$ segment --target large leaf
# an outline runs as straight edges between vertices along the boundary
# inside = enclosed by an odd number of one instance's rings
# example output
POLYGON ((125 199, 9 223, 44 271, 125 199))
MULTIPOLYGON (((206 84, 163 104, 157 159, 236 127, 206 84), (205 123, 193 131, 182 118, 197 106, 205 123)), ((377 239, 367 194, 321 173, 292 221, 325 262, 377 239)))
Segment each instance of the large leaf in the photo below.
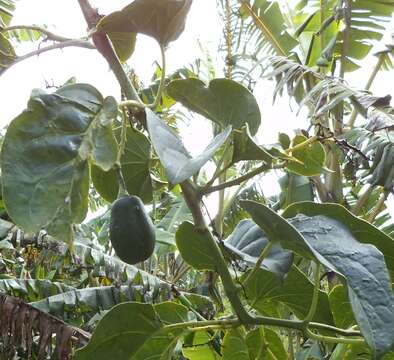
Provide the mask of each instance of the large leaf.
POLYGON ((87 210, 89 175, 88 159, 92 159, 95 163, 105 169, 111 167, 117 157, 117 147, 111 129, 111 120, 117 115, 117 107, 114 98, 104 99, 98 91, 88 84, 67 85, 50 95, 40 91, 34 91, 26 110, 10 123, 4 141, 1 156, 3 196, 7 211, 11 218, 27 232, 36 232, 43 228, 59 239, 68 241, 72 239, 72 224, 81 222, 85 217, 87 210))
MULTIPOLYGON (((127 191, 132 195, 136 195, 140 197, 144 203, 148 203, 152 201, 153 196, 152 181, 150 174, 151 144, 145 135, 134 129, 128 128, 126 134, 127 138, 124 152, 121 158, 121 171, 126 184, 127 191)), ((98 167, 93 165, 91 174, 93 183, 96 189, 103 198, 111 203, 117 198, 119 190, 119 182, 115 170, 105 172, 98 167)), ((120 137, 119 131, 116 135, 120 137)))
MULTIPOLYGON (((263 315, 274 316, 279 316, 281 307, 284 306, 296 315, 301 321, 308 314, 311 304, 314 286, 307 276, 300 271, 296 266, 293 265, 284 282, 276 275, 266 270, 260 269, 251 279, 247 281, 245 288, 248 302, 263 315)), ((328 297, 325 292, 319 290, 318 304, 318 308, 315 315, 314 320, 320 322, 332 324, 333 322, 332 316, 329 308, 328 297)), ((247 272, 244 277, 249 276, 247 272)))
POLYGON ((285 208, 293 203, 304 201, 312 201, 314 198, 313 188, 311 182, 308 177, 298 175, 291 173, 287 173, 279 179, 279 184, 281 188, 280 198, 280 202, 281 208, 285 208))
POLYGON ((154 147, 166 172, 169 181, 173 184, 177 184, 186 180, 199 171, 203 165, 209 161, 220 147, 225 143, 231 132, 231 127, 229 127, 223 132, 215 137, 211 143, 207 147, 202 154, 194 158, 191 157, 179 138, 168 125, 154 114, 151 110, 146 109, 148 130, 154 147))
MULTIPOLYGON (((267 245, 269 241, 264 231, 252 221, 248 219, 246 219, 239 222, 231 235, 224 242, 225 247, 237 255, 248 264, 252 266, 255 264, 261 253, 267 245)), ((292 252, 283 249, 279 243, 275 243, 267 256, 262 262, 261 267, 283 277, 288 273, 292 264, 293 258, 292 252)))
POLYGON ((255 135, 261 123, 261 117, 258 105, 252 93, 242 85, 232 80, 226 79, 215 79, 210 82, 208 88, 201 80, 194 78, 174 80, 167 87, 167 91, 170 96, 181 103, 189 109, 202 115, 220 125, 223 129, 230 125, 235 129, 239 129, 246 124, 248 124, 251 134, 255 135))
POLYGON ((367 244, 372 244, 378 248, 383 253, 387 267, 390 271, 394 271, 394 239, 393 239, 369 223, 355 216, 341 205, 328 203, 322 204, 304 201, 304 202, 297 203, 288 207, 282 215, 286 218, 292 218, 301 213, 311 217, 318 215, 323 215, 336 220, 346 225, 352 234, 359 242, 367 244))
POLYGON ((246 335, 245 340, 248 347, 249 352, 250 360, 288 360, 288 356, 286 351, 282 340, 280 336, 272 329, 260 327, 256 329, 251 331, 246 335))
POLYGON ((248 347, 245 340, 245 336, 242 332, 240 328, 236 328, 227 331, 224 337, 223 344, 223 360, 249 360, 249 354, 248 347))
POLYGON ((148 304, 144 304, 133 302, 118 305, 106 314, 97 326, 88 345, 76 352, 75 360, 91 359, 94 358, 98 360, 111 358, 116 359, 170 359, 178 338, 183 333, 182 329, 174 330, 167 330, 165 325, 169 323, 175 323, 187 321, 187 309, 182 305, 171 303, 159 304, 155 306, 148 304))
POLYGON ((183 259, 190 265, 196 269, 201 270, 215 270, 216 268, 217 260, 215 255, 217 251, 211 241, 209 234, 196 228, 191 222, 184 222, 179 227, 176 234, 176 243, 179 251, 183 259))
MULTIPOLYGON (((324 148, 319 142, 314 142, 300 149, 293 151, 291 155, 301 162, 291 161, 287 164, 287 168, 289 171, 302 176, 316 176, 321 174, 325 165, 326 155, 324 148)), ((306 141, 308 139, 302 135, 297 135, 293 140, 292 145, 293 147, 298 145, 306 141)))
POLYGON ((236 162, 244 160, 260 160, 265 162, 270 165, 274 157, 268 153, 265 149, 258 145, 256 143, 252 137, 249 130, 248 123, 240 130, 234 130, 234 144, 232 161, 235 163, 236 162))
POLYGON ((121 32, 112 32, 107 34, 108 35, 112 43, 116 53, 119 59, 122 63, 127 61, 131 57, 134 52, 136 43, 136 33, 130 32, 132 33, 126 32, 127 33, 121 32))
POLYGON ((184 30, 186 18, 193 0, 136 0, 120 11, 115 12, 104 17, 97 26, 97 30, 109 33, 142 33, 154 37, 160 44, 165 45, 172 41, 176 40, 184 30))
POLYGON ((394 342, 394 334, 391 330, 394 326, 394 297, 392 292, 390 278, 381 252, 371 245, 360 243, 344 223, 324 215, 307 216, 301 213, 287 221, 279 216, 263 205, 246 201, 246 207, 256 222, 258 221, 263 227, 270 226, 283 246, 291 248, 296 251, 303 247, 302 254, 309 253, 309 257, 315 258, 326 267, 343 277, 346 282, 353 312, 363 334, 375 357, 380 356, 391 348, 394 342), (277 226, 295 234, 291 242, 281 236, 277 226), (266 223, 266 219, 262 219, 267 214, 272 217, 278 216, 270 225, 266 223), (303 244, 292 245, 298 242, 303 244))

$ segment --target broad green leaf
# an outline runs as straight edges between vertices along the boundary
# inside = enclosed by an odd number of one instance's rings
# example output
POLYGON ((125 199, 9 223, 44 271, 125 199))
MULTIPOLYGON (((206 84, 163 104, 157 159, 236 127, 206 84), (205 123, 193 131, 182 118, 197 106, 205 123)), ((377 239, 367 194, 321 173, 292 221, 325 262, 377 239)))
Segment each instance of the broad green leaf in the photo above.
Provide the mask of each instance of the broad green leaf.
POLYGON ((338 204, 329 203, 321 204, 306 201, 304 202, 297 203, 288 207, 282 215, 286 218, 292 218, 299 214, 304 214, 311 217, 318 215, 323 215, 336 220, 346 225, 352 234, 359 242, 367 244, 372 244, 378 248, 384 255, 387 266, 390 271, 394 271, 394 239, 393 239, 366 221, 363 220, 354 215, 344 207, 338 204))
POLYGON ((314 198, 314 196, 312 184, 309 178, 291 173, 287 173, 279 179, 279 184, 281 188, 282 192, 280 194, 280 202, 281 208, 285 208, 293 203, 304 201, 312 201, 314 198))
MULTIPOLYGON (((269 241, 264 231, 252 221, 248 219, 246 219, 239 222, 233 232, 224 242, 224 246, 229 250, 238 256, 250 266, 254 266, 261 253, 267 245, 269 241)), ((293 256, 292 252, 283 249, 279 243, 275 243, 267 256, 263 261, 261 265, 262 268, 277 274, 283 278, 287 273, 289 271, 293 261, 293 256)))
MULTIPOLYGON (((247 282, 245 289, 248 303, 263 315, 276 316, 280 305, 284 305, 291 311, 301 320, 308 314, 311 304, 314 285, 294 264, 284 281, 271 272, 261 269, 247 282)), ((314 317, 314 321, 332 324, 333 322, 332 316, 329 308, 328 297, 326 293, 319 290, 318 308, 314 317)), ((247 273, 242 277, 245 278, 250 273, 247 273)))
POLYGON ((167 94, 179 102, 180 102, 187 108, 204 116, 219 125, 223 129, 230 125, 235 129, 239 129, 248 123, 251 134, 255 135, 261 123, 261 117, 259 108, 255 98, 251 92, 242 85, 232 80, 226 79, 215 79, 210 82, 208 87, 201 80, 194 78, 173 80, 167 87, 167 94))
POLYGON ((179 138, 168 125, 150 110, 146 109, 148 130, 154 147, 166 172, 169 181, 174 185, 183 182, 199 171, 203 165, 207 163, 213 156, 218 149, 225 143, 231 132, 231 126, 215 137, 202 154, 194 158, 191 157, 179 138))
POLYGON ((335 325, 341 328, 345 329, 356 324, 352 311, 350 302, 348 297, 346 288, 342 285, 337 285, 330 291, 329 296, 330 307, 334 318, 335 325))
POLYGON ((290 249, 303 256, 311 258, 308 247, 304 243, 302 236, 297 230, 296 228, 283 218, 268 207, 254 201, 245 200, 241 202, 241 206, 250 214, 253 220, 267 235, 269 241, 274 242, 280 242, 284 248, 290 249))
MULTIPOLYGON (((301 149, 293 151, 291 155, 302 163, 291 161, 287 164, 287 168, 289 171, 302 176, 316 176, 321 174, 325 165, 326 155, 323 145, 318 142, 313 143, 309 144, 301 149)), ((296 146, 306 141, 308 139, 302 135, 297 135, 293 140, 292 147, 296 146)))
POLYGON ((244 160, 258 160, 266 162, 268 164, 272 164, 273 157, 263 148, 256 144, 251 135, 247 123, 242 129, 238 130, 234 130, 234 144, 232 162, 235 163, 244 160))
POLYGON ((188 310, 185 306, 172 302, 168 301, 154 305, 155 310, 158 314, 162 322, 167 325, 170 324, 185 322, 189 321, 188 314, 188 310))
POLYGON ((241 332, 240 328, 236 328, 227 331, 224 337, 223 344, 223 360, 250 360, 249 355, 248 347, 246 343, 244 334, 241 332))
MULTIPOLYGON (((150 174, 151 144, 145 135, 134 129, 128 128, 126 133, 127 139, 124 153, 121 158, 121 169, 126 185, 127 191, 132 195, 137 195, 142 199, 144 203, 148 203, 152 201, 153 196, 152 181, 150 174)), ((119 190, 119 185, 117 176, 115 170, 103 171, 94 165, 91 172, 93 184, 100 195, 106 200, 111 203, 117 198, 119 190)), ((117 130, 117 137, 120 137, 120 132, 117 130)))
POLYGON ((283 344, 282 340, 276 332, 268 328, 260 327, 256 329, 249 332, 246 336, 246 343, 248 347, 250 358, 250 360, 288 360, 288 356, 283 344))
POLYGON ((187 359, 192 360, 215 360, 223 358, 213 349, 212 339, 207 332, 200 331, 193 333, 186 337, 182 350, 183 354, 187 359))
POLYGON ((97 326, 88 345, 78 350, 75 355, 75 360, 89 360, 94 359, 98 360, 105 359, 130 359, 142 347, 144 343, 158 331, 162 329, 163 325, 153 306, 149 304, 131 302, 118 305, 111 309, 102 319, 97 326))
POLYGON ((210 238, 209 234, 201 230, 195 228, 193 224, 189 222, 183 222, 179 227, 176 233, 176 243, 179 251, 182 257, 185 261, 187 263, 197 270, 215 270, 217 262, 215 255, 217 251, 210 238))
MULTIPOLYGON (((264 228, 270 226, 264 215, 267 214, 273 218, 271 225, 277 236, 277 240, 281 242, 284 247, 292 249, 317 260, 329 269, 337 273, 346 281, 348 292, 354 315, 363 334, 375 357, 379 357, 390 349, 394 342, 394 334, 391 330, 394 326, 394 297, 391 287, 391 282, 382 253, 372 245, 359 242, 356 235, 352 233, 351 229, 343 219, 340 221, 325 215, 315 215, 322 207, 316 207, 314 216, 303 215, 302 210, 296 211, 296 215, 287 221, 261 204, 247 202, 246 206, 255 221, 264 228), (285 238, 286 233, 293 233, 292 242, 285 238), (282 230, 278 230, 279 226, 282 230)), ((292 212, 291 209, 297 209, 298 203, 289 207, 284 216, 289 217, 292 212)), ((370 224, 370 236, 376 232, 370 224)), ((309 203, 309 208, 314 208, 313 203, 309 203)))
MULTIPOLYGON (((319 342, 312 340, 308 339, 301 347, 297 352, 296 355, 296 360, 323 360, 326 358, 323 350, 319 342)), ((332 360, 331 357, 330 360, 332 360)), ((341 359, 336 359, 339 360, 341 359)))
POLYGON ((119 59, 122 63, 126 62, 132 55, 134 53, 136 42, 136 33, 130 32, 111 32, 107 34, 112 43, 116 53, 119 59))
POLYGON ((108 15, 101 19, 97 26, 97 30, 107 33, 121 32, 128 33, 142 33, 153 37, 161 44, 165 46, 170 42, 176 40, 184 30, 186 18, 193 0, 162 0, 158 2, 157 0, 136 0, 121 10, 108 15))
MULTIPOLYGON (((174 330, 163 328, 150 337, 142 346, 132 358, 136 360, 145 360, 149 359, 156 360, 166 360, 171 359, 175 347, 179 338, 183 333, 184 329, 174 329, 174 330)), ((167 325, 170 324, 180 323, 188 321, 188 309, 182 305, 171 302, 166 302, 159 304, 153 306, 159 316, 163 324, 167 325)))
MULTIPOLYGON (((346 280, 348 293, 353 312, 361 331, 372 351, 374 357, 379 357, 389 350, 394 345, 394 334, 392 330, 394 326, 394 297, 391 286, 391 282, 382 253, 374 245, 359 242, 346 222, 322 215, 308 216, 300 213, 289 220, 298 230, 302 235, 312 254, 325 266, 338 274, 346 280)), ((370 236, 374 233, 371 231, 370 236)))
POLYGON ((47 94, 41 91, 34 91, 25 111, 10 123, 4 141, 1 156, 3 195, 5 205, 8 213, 15 223, 28 232, 36 232, 44 228, 52 235, 60 240, 69 241, 73 238, 72 224, 81 222, 86 216, 89 180, 89 171, 88 160, 92 160, 106 169, 116 157, 114 140, 111 136, 110 123, 114 115, 115 101, 110 98, 104 100, 100 93, 90 85, 76 84, 63 87, 52 94, 47 94), (97 143, 97 136, 102 142, 97 143))

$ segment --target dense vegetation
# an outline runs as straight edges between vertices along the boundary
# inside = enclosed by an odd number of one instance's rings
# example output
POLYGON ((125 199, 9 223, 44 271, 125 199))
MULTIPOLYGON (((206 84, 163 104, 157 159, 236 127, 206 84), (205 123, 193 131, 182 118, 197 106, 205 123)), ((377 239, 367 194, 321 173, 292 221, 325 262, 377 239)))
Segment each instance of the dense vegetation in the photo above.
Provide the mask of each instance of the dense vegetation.
POLYGON ((19 62, 50 50, 77 46, 91 49, 106 59, 122 91, 122 101, 102 96, 98 88, 72 80, 54 91, 34 90, 25 110, 8 124, 3 136, 1 153, 0 290, 0 359, 210 359, 241 360, 264 359, 394 359, 394 297, 391 284, 394 271, 394 225, 385 204, 394 187, 394 112, 390 104, 391 96, 375 97, 369 90, 379 71, 392 71, 393 44, 374 54, 373 45, 388 31, 394 8, 394 0, 301 0, 296 6, 267 0, 217 0, 217 7, 224 28, 220 49, 224 66, 221 78, 208 56, 169 75, 166 71, 166 48, 182 34, 192 0, 136 0, 123 9, 103 17, 85 0, 77 0, 90 31, 83 40, 61 37, 42 26, 13 24, 14 0, 0 0, 0 75, 19 62), (309 127, 295 131, 294 137, 281 133, 276 144, 261 144, 256 137, 258 129, 276 120, 265 117, 253 93, 257 79, 264 77, 277 83, 272 97, 288 96, 292 104, 308 110, 309 127), (132 57, 138 32, 153 37, 162 51, 162 62, 150 84, 142 84, 127 62, 132 57), (212 122, 212 143, 198 156, 192 158, 182 141, 178 126, 184 121, 198 121, 197 114, 212 122), (377 62, 364 89, 357 89, 346 81, 347 74, 358 69, 369 56, 377 62), (272 172, 279 174, 280 195, 266 197, 260 187, 261 177, 272 172), (32 53, 16 55, 18 42, 35 41, 41 45, 32 53), (89 210, 92 214, 98 209, 108 209, 92 220, 84 221, 89 210), (206 199, 218 200, 218 212, 213 214, 206 199))

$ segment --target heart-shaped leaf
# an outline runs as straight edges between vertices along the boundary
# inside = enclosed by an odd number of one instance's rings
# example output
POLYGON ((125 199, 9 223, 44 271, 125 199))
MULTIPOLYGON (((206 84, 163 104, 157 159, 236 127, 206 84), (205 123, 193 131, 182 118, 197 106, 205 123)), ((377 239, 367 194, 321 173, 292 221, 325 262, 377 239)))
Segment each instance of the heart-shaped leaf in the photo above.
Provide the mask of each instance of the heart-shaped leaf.
POLYGON ((119 59, 122 63, 126 62, 132 55, 134 53, 136 42, 136 33, 131 32, 112 32, 108 34, 108 38, 109 37, 113 45, 115 51, 119 59))
MULTIPOLYGON (((285 306, 289 310, 295 314, 300 319, 304 319, 310 309, 313 293, 314 285, 302 271, 293 265, 286 278, 283 280, 275 274, 266 270, 261 269, 246 282, 245 289, 248 303, 263 315, 273 316, 277 317, 281 315, 281 306, 285 306)), ((314 321, 333 324, 332 316, 329 308, 328 295, 324 292, 319 290, 318 301, 318 308, 314 317, 314 321)), ((242 277, 244 278, 248 276, 249 272, 242 277)))
POLYGON ((280 336, 272 329, 260 327, 247 333, 245 340, 248 348, 250 359, 260 360, 270 359, 283 360, 288 360, 287 350, 286 352, 283 342, 280 336), (267 359, 268 351, 273 355, 268 357, 267 359))
POLYGON ((234 130, 234 143, 233 156, 232 161, 235 163, 244 160, 258 160, 266 162, 268 164, 272 164, 273 157, 263 148, 256 144, 251 135, 249 130, 248 123, 240 130, 234 130))
POLYGON ((180 225, 176 233, 176 243, 179 251, 183 259, 194 268, 198 270, 216 270, 217 260, 215 256, 217 249, 213 249, 213 245, 207 233, 195 228, 195 226, 191 223, 186 221, 180 225))
MULTIPOLYGON (((150 174, 151 144, 145 135, 134 129, 128 128, 126 134, 127 138, 124 152, 121 158, 121 169, 126 185, 127 190, 130 194, 139 196, 145 204, 152 201, 153 196, 152 181, 150 174)), ((117 198, 119 190, 119 185, 117 176, 115 170, 105 171, 93 165, 91 172, 93 184, 100 195, 106 200, 111 203, 117 198)), ((117 138, 120 138, 120 131, 116 131, 117 138)))
POLYGON ((179 138, 170 127, 158 118, 151 110, 146 109, 147 119, 147 124, 149 133, 154 147, 166 172, 168 180, 174 185, 182 182, 189 178, 200 170, 202 166, 210 160, 218 149, 222 146, 229 136, 231 132, 231 127, 229 127, 223 132, 215 137, 211 143, 207 147, 202 154, 194 158, 191 157, 179 138))
POLYGON ((97 29, 108 34, 116 32, 131 33, 141 33, 154 37, 161 45, 166 45, 170 42, 176 40, 184 30, 187 15, 193 0, 136 0, 121 10, 108 15, 101 19, 97 26, 97 29))
POLYGON ((245 336, 243 332, 242 332, 240 328, 234 328, 236 329, 231 329, 227 331, 224 337, 223 342, 223 359, 228 360, 250 360, 248 347, 245 340, 245 336))
POLYGON ((210 82, 208 88, 201 80, 194 78, 174 80, 167 87, 167 94, 179 102, 189 109, 202 115, 220 125, 223 129, 230 125, 235 129, 239 129, 248 123, 251 134, 255 135, 261 123, 261 117, 259 108, 255 98, 250 91, 240 84, 232 80, 226 79, 215 79, 210 82))
MULTIPOLYGON (((346 223, 325 215, 315 214, 322 208, 316 208, 314 216, 308 216, 299 211, 296 216, 286 220, 263 205, 251 202, 245 202, 246 210, 251 214, 253 219, 266 230, 267 225, 284 247, 292 249, 296 251, 301 249, 301 254, 309 253, 308 257, 316 259, 326 267, 339 275, 346 281, 349 297, 355 318, 366 341, 372 350, 374 357, 379 357, 390 349, 394 343, 394 297, 391 287, 391 281, 386 266, 383 255, 374 245, 360 243, 346 223), (262 219, 268 213, 273 219, 275 214, 277 218, 272 221, 271 225, 267 224, 267 219, 262 219), (283 235, 287 233, 294 233, 292 241, 288 241, 283 235)), ((379 231, 370 225, 370 236, 379 231)), ((291 210, 284 214, 289 217, 291 210)), ((367 225, 363 224, 364 230, 367 225)), ((309 204, 309 208, 314 206, 309 204)))
MULTIPOLYGON (((264 231, 252 221, 248 219, 246 219, 239 222, 231 235, 224 242, 225 247, 237 255, 248 264, 253 266, 255 264, 261 253, 269 241, 264 231)), ((263 261, 261 267, 279 275, 283 278, 290 269, 293 260, 293 256, 292 252, 283 249, 279 243, 275 243, 267 256, 263 261)))
POLYGON ((102 360, 111 358, 116 359, 135 359, 144 360, 148 358, 155 358, 160 359, 171 358, 177 339, 183 333, 182 329, 170 331, 164 325, 174 323, 187 321, 187 309, 182 305, 174 303, 164 303, 155 305, 132 302, 117 305, 108 312, 97 325, 90 341, 87 345, 76 352, 75 357, 76 360, 92 359, 102 360), (165 354, 168 357, 161 357, 165 354))
MULTIPOLYGON (((316 176, 321 174, 324 168, 325 163, 326 159, 326 154, 324 148, 320 142, 316 142, 306 145, 306 146, 292 152, 292 156, 300 162, 290 161, 287 165, 287 169, 292 172, 299 175, 308 176, 316 176)), ((306 141, 307 139, 304 135, 298 135, 293 139, 292 146, 294 147, 306 141)))
POLYGON ((359 242, 367 244, 372 244, 378 248, 384 255, 387 266, 390 271, 394 272, 394 239, 378 229, 366 221, 354 215, 344 207, 338 204, 328 203, 320 204, 306 201, 293 204, 286 209, 283 214, 283 217, 288 218, 292 218, 299 214, 304 214, 311 217, 318 215, 324 215, 345 224, 352 234, 359 242))
POLYGON ((28 232, 36 232, 43 228, 60 240, 70 241, 73 236, 72 224, 81 222, 86 215, 89 183, 89 171, 88 160, 92 159, 97 165, 105 169, 111 167, 117 156, 117 146, 113 136, 111 122, 118 112, 114 98, 103 99, 99 92, 90 85, 82 84, 64 86, 51 95, 40 91, 33 92, 26 111, 13 120, 8 128, 4 141, 1 156, 3 196, 8 213, 15 223, 28 232))

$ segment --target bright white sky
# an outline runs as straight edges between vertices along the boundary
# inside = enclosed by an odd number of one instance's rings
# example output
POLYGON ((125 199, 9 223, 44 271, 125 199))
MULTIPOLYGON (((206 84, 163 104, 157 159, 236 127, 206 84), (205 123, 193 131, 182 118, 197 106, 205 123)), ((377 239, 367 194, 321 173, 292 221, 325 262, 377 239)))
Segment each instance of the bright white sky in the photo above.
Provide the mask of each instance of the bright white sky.
MULTIPOLYGON (((78 82, 85 82, 94 85, 104 96, 111 95, 119 98, 119 87, 107 64, 96 51, 76 48, 69 48, 46 53, 18 64, 5 73, 0 79, 0 97, 1 101, 0 126, 5 126, 25 108, 32 88, 45 88, 46 84, 60 85, 74 75, 78 82)), ((170 45, 167 53, 168 71, 170 72, 190 63, 198 56, 201 56, 198 40, 205 46, 221 69, 221 61, 217 51, 218 44, 221 34, 221 26, 216 11, 216 0, 195 0, 190 12, 185 31, 178 40, 170 45)), ((86 25, 76 1, 54 0, 19 0, 12 24, 46 24, 50 30, 60 35, 78 38, 86 35, 86 25)), ((259 82, 256 87, 255 94, 261 108, 262 116, 262 126, 257 138, 263 143, 271 143, 276 141, 278 132, 293 134, 293 129, 304 127, 305 121, 302 114, 297 118, 294 112, 290 111, 288 98, 279 99, 272 105, 273 84, 265 80, 259 82)), ((152 39, 139 35, 136 51, 129 62, 143 81, 148 84, 154 70, 154 62, 160 59, 158 47, 152 39)), ((189 123, 182 133, 185 144, 193 154, 200 153, 211 140, 204 129, 206 124, 197 120, 196 123, 189 123)), ((377 95, 392 94, 392 85, 394 81, 394 72, 378 74, 372 89, 377 95)), ((100 13, 105 14, 120 9, 132 1, 128 0, 91 0, 92 5, 99 7, 100 13)), ((372 55, 363 70, 350 75, 347 80, 354 87, 363 88, 374 64, 372 55)), ((277 192, 278 188, 274 177, 270 176, 263 180, 267 195, 277 192)), ((37 48, 37 44, 24 44, 17 49, 20 55, 37 48)))

